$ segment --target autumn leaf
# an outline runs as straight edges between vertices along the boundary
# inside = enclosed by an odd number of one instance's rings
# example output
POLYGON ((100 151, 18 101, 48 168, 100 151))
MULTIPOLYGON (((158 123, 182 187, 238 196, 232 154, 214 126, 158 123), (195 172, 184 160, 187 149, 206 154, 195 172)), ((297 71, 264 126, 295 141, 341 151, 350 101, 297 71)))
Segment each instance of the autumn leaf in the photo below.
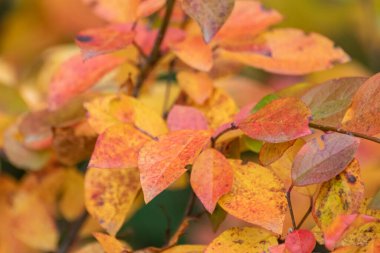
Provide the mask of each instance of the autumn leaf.
POLYGON ((344 171, 334 178, 326 182, 322 185, 317 197, 313 206, 313 215, 317 221, 322 230, 325 230, 339 214, 350 214, 357 213, 364 198, 364 185, 360 176, 360 169, 358 161, 354 159, 347 167, 344 171))
POLYGON ((94 242, 87 244, 79 249, 79 250, 74 251, 74 253, 104 253, 104 251, 100 244, 97 242, 94 242))
POLYGON ((212 51, 211 47, 204 42, 201 37, 188 37, 184 40, 179 42, 173 45, 171 48, 174 54, 180 59, 191 67, 198 70, 206 72, 210 71, 213 65, 213 58, 212 51))
POLYGON ((192 169, 190 182, 193 189, 195 193, 206 209, 209 213, 213 213, 216 205, 220 197, 227 193, 231 190, 233 181, 233 172, 231 167, 227 159, 219 152, 215 149, 206 149, 198 156, 194 162, 192 169))
POLYGON ((88 211, 109 234, 115 235, 123 224, 126 217, 140 189, 139 176, 138 168, 120 169, 106 169, 88 168, 85 178, 85 204, 88 211))
POLYGON ((328 134, 321 135, 322 144, 318 143, 318 140, 315 138, 306 143, 297 154, 293 164, 292 173, 293 184, 297 186, 302 186, 324 182, 334 177, 344 170, 349 163, 351 162, 358 147, 359 143, 358 139, 350 136, 336 133, 332 133, 328 134))
POLYGON ((240 228, 232 228, 225 231, 217 237, 209 244, 204 252, 207 253, 221 253, 219 252, 238 253, 244 252, 257 253, 268 252, 269 247, 277 245, 277 238, 271 233, 265 230, 259 228, 253 227, 244 227, 240 228))
POLYGON ((301 30, 287 28, 289 29, 277 29, 263 34, 245 45, 240 45, 239 48, 228 48, 219 51, 220 55, 223 59, 235 61, 270 72, 289 75, 301 75, 331 68, 336 63, 345 63, 350 59, 343 50, 334 46, 333 42, 321 35, 313 33, 307 35, 301 30))
POLYGON ((155 12, 162 8, 165 5, 166 1, 164 0, 140 0, 140 3, 137 10, 137 16, 141 18, 142 17, 147 17, 151 15, 155 12))
POLYGON ((256 113, 252 114, 242 121, 238 122, 238 126, 245 134, 254 139, 273 143, 286 142, 302 137, 311 133, 308 125, 311 114, 309 109, 303 104, 303 102, 295 98, 281 98, 273 101, 256 113))
POLYGON ((137 11, 141 0, 94 0, 81 0, 86 4, 100 17, 112 23, 116 23, 131 22, 135 21, 137 17, 137 11))
POLYGON ((236 1, 235 6, 230 16, 215 37, 215 40, 223 46, 232 46, 248 39, 251 39, 258 34, 266 29, 270 26, 276 24, 282 20, 281 14, 274 10, 268 9, 262 5, 259 1, 236 1))
POLYGON ((285 245, 286 249, 291 253, 312 253, 314 248, 316 244, 316 241, 313 234, 309 231, 304 229, 300 229, 294 231, 286 236, 285 245))
POLYGON ((357 90, 367 79, 363 77, 349 77, 347 78, 342 78, 330 80, 312 88, 302 96, 303 102, 311 109, 313 117, 313 122, 325 125, 339 127, 346 111, 350 105, 352 98, 357 90))
POLYGON ((86 103, 85 106, 89 113, 89 117, 88 122, 97 133, 101 134, 108 128, 116 124, 123 123, 129 123, 145 133, 155 136, 165 134, 168 130, 165 122, 160 115, 140 101, 131 97, 122 95, 120 96, 103 96, 86 103))
POLYGON ((380 74, 376 74, 363 83, 357 91, 352 99, 352 103, 349 109, 346 113, 343 119, 343 128, 348 130, 365 134, 372 136, 380 133, 380 122, 377 116, 380 109, 380 104, 377 98, 379 97, 380 93, 380 74))
POLYGON ((380 191, 378 191, 374 196, 372 199, 370 205, 369 203, 369 208, 376 210, 380 210, 380 191))
POLYGON ((129 23, 125 24, 116 24, 110 25, 103 27, 97 28, 93 28, 82 31, 76 35, 75 40, 77 46, 81 49, 84 60, 103 54, 110 53, 115 51, 120 50, 126 47, 132 43, 135 37, 136 33, 133 29, 133 25, 129 23))
POLYGON ((187 106, 175 105, 170 111, 167 118, 168 128, 172 131, 183 130, 187 129, 192 130, 208 130, 208 125, 207 120, 202 112, 195 108, 187 106))
POLYGON ((275 246, 270 247, 269 250, 270 253, 287 253, 286 250, 285 243, 282 243, 284 244, 280 244, 275 246))
POLYGON ((199 130, 182 130, 180 131, 176 131, 160 137, 158 141, 151 141, 146 143, 140 151, 138 161, 138 166, 140 170, 140 175, 141 183, 144 194, 144 198, 146 203, 150 202, 155 197, 181 176, 186 171, 185 166, 189 164, 193 164, 194 160, 209 141, 210 135, 207 131, 199 130))
POLYGON ((213 89, 213 80, 205 73, 201 72, 197 73, 186 71, 182 71, 177 74, 177 78, 180 88, 193 100, 200 105, 204 104, 207 99, 212 95, 213 89))
POLYGON ((207 246, 201 245, 179 245, 172 247, 161 252, 164 253, 203 253, 206 247, 207 246))
POLYGON ((118 124, 109 128, 98 137, 89 165, 90 167, 101 168, 111 168, 109 169, 118 168, 136 168, 138 161, 138 154, 142 146, 151 139, 151 138, 130 125, 126 124, 118 124))
POLYGON ((262 165, 266 166, 272 163, 281 158, 286 151, 295 143, 295 140, 279 143, 269 143, 267 142, 263 144, 260 150, 259 156, 259 160, 262 165))
POLYGON ((226 212, 236 217, 245 221, 259 226, 279 234, 281 234, 287 208, 284 185, 280 179, 270 170, 257 164, 253 163, 242 164, 241 160, 229 160, 234 172, 234 176, 232 190, 221 198, 218 203, 226 212))
POLYGON ((131 248, 129 246, 115 238, 115 237, 102 233, 101 233, 98 232, 93 234, 96 239, 102 247, 105 253, 127 253, 132 252, 131 248))
POLYGON ((182 0, 182 6, 185 12, 191 17, 197 21, 202 30, 204 40, 208 43, 214 36, 223 25, 231 13, 234 7, 235 1, 233 0, 217 1, 219 0, 182 0))
POLYGON ((123 59, 110 55, 103 55, 83 61, 81 55, 75 55, 63 63, 55 74, 50 84, 48 99, 49 109, 55 110, 67 103, 69 100, 91 88, 99 80, 110 71, 123 63, 123 59))

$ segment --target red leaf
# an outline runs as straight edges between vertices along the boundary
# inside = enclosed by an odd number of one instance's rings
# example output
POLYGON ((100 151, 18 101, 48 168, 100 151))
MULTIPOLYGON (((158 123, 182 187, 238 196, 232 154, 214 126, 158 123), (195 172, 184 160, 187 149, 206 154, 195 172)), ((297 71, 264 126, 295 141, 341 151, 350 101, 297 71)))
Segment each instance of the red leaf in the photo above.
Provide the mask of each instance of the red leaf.
POLYGON ((188 106, 175 105, 169 113, 167 121, 170 131, 185 130, 185 129, 196 130, 208 130, 208 125, 207 120, 202 112, 195 108, 188 106))
POLYGON ((103 27, 90 29, 82 31, 77 35, 75 41, 77 45, 81 48, 84 59, 88 59, 96 56, 102 54, 108 53, 122 49, 129 45, 133 42, 136 32, 132 30, 133 25, 128 23, 129 24, 116 24, 103 27))
POLYGON ((295 98, 282 98, 284 99, 279 99, 272 102, 260 110, 256 113, 252 114, 244 120, 238 123, 238 127, 247 135, 252 138, 258 140, 262 140, 268 142, 276 143, 289 141, 310 134, 311 132, 308 125, 311 114, 310 110, 305 106, 303 102, 295 98))
POLYGON ((316 241, 313 234, 309 231, 307 230, 301 229, 293 232, 287 235, 285 242, 286 249, 292 253, 311 253, 316 245, 316 241))
POLYGON ((190 182, 193 189, 195 193, 207 210, 208 212, 213 213, 218 200, 222 196, 230 191, 232 187, 233 179, 233 172, 231 167, 227 159, 220 152, 215 149, 208 149, 203 151, 193 164, 190 182))
POLYGON ((145 202, 148 203, 177 179, 186 171, 185 166, 193 163, 194 160, 209 141, 210 135, 207 131, 199 130, 183 130, 179 131, 173 132, 163 136, 157 141, 153 141, 146 143, 139 153, 138 164, 140 171, 141 184, 143 189, 145 202))
POLYGON ((50 110, 56 110, 67 102, 72 98, 84 92, 91 87, 106 74, 111 70, 122 64, 124 60, 110 55, 104 55, 84 61, 83 60, 80 54, 72 57, 62 64, 50 83, 48 101, 50 110))

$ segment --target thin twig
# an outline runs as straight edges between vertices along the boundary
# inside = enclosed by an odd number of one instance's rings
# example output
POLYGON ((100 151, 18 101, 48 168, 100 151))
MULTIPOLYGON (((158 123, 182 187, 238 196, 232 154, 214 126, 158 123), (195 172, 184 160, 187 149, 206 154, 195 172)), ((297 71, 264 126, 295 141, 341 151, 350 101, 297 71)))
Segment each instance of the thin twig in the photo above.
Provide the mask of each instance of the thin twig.
POLYGON ((216 135, 211 137, 210 139, 211 141, 211 147, 213 147, 214 149, 217 140, 224 134, 230 131, 238 129, 238 126, 233 122, 232 122, 229 128, 227 128, 222 131, 216 135))
POLYGON ((310 200, 309 207, 305 214, 304 215, 299 223, 296 227, 296 229, 300 229, 303 224, 306 220, 310 214, 312 210, 313 202, 313 198, 311 195, 309 198, 310 200))
POLYGON ((77 236, 80 231, 80 230, 87 219, 88 215, 87 211, 85 210, 78 219, 73 222, 68 233, 66 237, 62 242, 58 250, 57 249, 57 253, 65 253, 69 252, 70 249, 77 238, 77 236))
POLYGON ((333 127, 321 125, 311 122, 309 123, 309 127, 316 129, 317 129, 327 132, 325 131, 330 131, 348 135, 361 138, 364 139, 366 139, 376 143, 380 143, 380 138, 378 138, 370 136, 360 133, 350 131, 333 127))
POLYGON ((292 226, 293 230, 297 227, 294 214, 292 205, 291 200, 291 192, 293 188, 293 185, 291 185, 288 190, 286 194, 287 201, 290 214, 292 222, 292 226))
POLYGON ((147 59, 145 64, 142 67, 139 75, 137 78, 136 84, 133 91, 133 96, 138 97, 141 89, 146 79, 161 57, 161 53, 160 48, 163 41, 165 37, 168 27, 172 14, 174 8, 175 0, 167 0, 166 6, 166 10, 164 18, 160 28, 157 35, 153 48, 147 59))

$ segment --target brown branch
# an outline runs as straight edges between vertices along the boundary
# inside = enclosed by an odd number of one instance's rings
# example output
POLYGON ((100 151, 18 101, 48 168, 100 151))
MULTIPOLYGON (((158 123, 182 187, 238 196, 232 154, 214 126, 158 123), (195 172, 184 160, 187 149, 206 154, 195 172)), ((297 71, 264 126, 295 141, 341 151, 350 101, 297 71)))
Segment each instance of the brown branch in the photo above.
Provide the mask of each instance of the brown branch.
POLYGON ((380 138, 378 138, 370 136, 360 133, 350 131, 342 129, 329 126, 320 125, 312 122, 310 122, 309 125, 309 127, 321 130, 325 132, 330 131, 348 135, 364 139, 377 143, 380 143, 380 138))
POLYGON ((213 136, 210 138, 211 142, 211 147, 214 148, 215 146, 215 144, 218 139, 219 138, 224 134, 230 131, 238 129, 238 126, 234 123, 236 122, 232 122, 229 128, 227 128, 222 131, 215 136, 213 136))
POLYGON ((161 54, 160 48, 165 37, 168 27, 172 14, 174 8, 175 0, 167 0, 166 6, 166 10, 164 18, 160 28, 157 35, 153 48, 147 59, 145 64, 142 67, 139 75, 137 78, 136 84, 133 91, 133 96, 138 97, 141 89, 146 79, 149 75, 152 70, 160 59, 162 55, 161 54))
POLYGON ((77 238, 79 232, 82 227, 87 219, 88 215, 87 211, 85 210, 78 219, 74 221, 71 225, 70 229, 66 237, 62 242, 57 251, 57 253, 68 253, 73 244, 77 238))
POLYGON ((288 190, 286 194, 286 197, 287 201, 290 214, 292 222, 292 226, 293 230, 297 227, 294 214, 292 205, 291 200, 291 192, 293 188, 293 185, 291 185, 288 190))

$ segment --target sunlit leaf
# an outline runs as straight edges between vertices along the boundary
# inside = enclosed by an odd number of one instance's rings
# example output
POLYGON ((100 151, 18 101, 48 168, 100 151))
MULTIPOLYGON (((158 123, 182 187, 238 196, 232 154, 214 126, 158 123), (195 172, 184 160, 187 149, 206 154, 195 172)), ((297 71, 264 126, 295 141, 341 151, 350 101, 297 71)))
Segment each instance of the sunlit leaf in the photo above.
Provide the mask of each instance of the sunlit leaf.
POLYGON ((289 141, 310 134, 311 132, 308 126, 309 118, 311 114, 308 108, 303 103, 303 102, 295 98, 284 98, 282 99, 274 100, 256 113, 249 116, 244 120, 238 122, 238 126, 245 134, 254 139, 261 140, 268 142, 276 143, 289 141))
POLYGON ((275 73, 291 75, 301 75, 316 71, 327 69, 333 67, 335 63, 342 63, 347 62, 349 58, 342 49, 335 47, 332 41, 321 35, 313 33, 307 35, 302 31, 295 29, 278 29, 263 34, 245 46, 240 46, 240 48, 230 48, 225 50, 221 50, 221 56, 225 59, 236 61, 247 65, 275 73))
POLYGON ((334 177, 346 168, 346 167, 352 160, 359 145, 359 140, 351 136, 335 133, 321 135, 322 144, 318 142, 317 138, 312 139, 305 144, 298 153, 293 164, 292 173, 293 185, 300 186, 324 182, 334 177))
POLYGON ((204 40, 209 43, 214 36, 223 25, 231 13, 234 7, 235 1, 233 0, 217 1, 219 0, 182 0, 182 6, 185 12, 190 16, 197 21, 202 30, 204 40))
POLYGON ((195 193, 205 207, 208 212, 213 213, 214 210, 219 198, 230 191, 232 186, 233 180, 233 172, 231 167, 227 159, 219 152, 215 149, 205 149, 200 155, 194 162, 192 169, 190 182, 193 189, 195 193))
POLYGON ((129 24, 116 24, 98 28, 94 28, 82 31, 76 35, 75 42, 81 49, 83 57, 86 60, 92 57, 103 54, 110 53, 114 51, 120 50, 126 47, 132 43, 136 34, 136 33, 133 29, 133 25, 128 23, 129 24))
POLYGON ((171 110, 168 115, 167 121, 170 131, 185 130, 185 129, 196 130, 208 130, 208 125, 207 120, 202 112, 192 107, 187 106, 175 105, 171 110))
POLYGON ((302 229, 300 229, 294 231, 286 236, 285 245, 287 250, 291 253, 312 253, 316 244, 316 241, 313 234, 310 231, 302 229))
POLYGON ((243 227, 241 228, 232 228, 225 231, 211 242, 206 248, 205 253, 218 253, 222 252, 237 253, 245 252, 256 253, 268 252, 269 247, 277 245, 277 238, 271 233, 265 230, 259 228, 253 227, 243 227))
POLYGON ((115 235, 123 224, 126 217, 140 189, 139 176, 138 168, 120 169, 105 169, 89 168, 85 177, 85 203, 88 211, 109 234, 115 235))
POLYGON ((160 137, 158 141, 151 141, 145 144, 139 153, 138 166, 140 170, 141 183, 144 194, 144 198, 146 203, 150 202, 157 195, 164 190, 184 173, 186 172, 185 166, 194 162, 194 160, 209 141, 210 135, 207 131, 199 130, 179 130, 160 137))
POLYGON ((229 160, 234 172, 234 179, 231 192, 223 196, 218 202, 220 206, 230 214, 245 221, 262 227, 279 234, 281 234, 287 208, 284 185, 280 179, 270 170, 257 164, 253 163, 242 164, 242 162, 238 160, 229 160))
POLYGON ((89 163, 90 167, 111 169, 116 168, 137 168, 138 154, 142 146, 152 138, 149 137, 132 126, 125 124, 118 124, 109 128, 98 137, 93 154, 89 163))
POLYGON ((184 92, 193 100, 200 105, 204 104, 206 100, 210 97, 213 91, 213 80, 205 73, 200 72, 198 73, 184 71, 177 73, 177 78, 179 85, 184 92))

